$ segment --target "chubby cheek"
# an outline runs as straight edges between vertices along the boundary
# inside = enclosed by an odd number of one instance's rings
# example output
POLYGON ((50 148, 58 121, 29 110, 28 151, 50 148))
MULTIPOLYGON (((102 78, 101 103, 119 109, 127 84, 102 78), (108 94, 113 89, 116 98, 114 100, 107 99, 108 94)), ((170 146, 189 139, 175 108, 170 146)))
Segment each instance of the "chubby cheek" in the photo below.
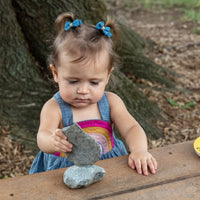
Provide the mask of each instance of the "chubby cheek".
POLYGON ((61 96, 64 101, 68 103, 72 103, 71 102, 73 98, 73 94, 69 91, 67 89, 67 93, 66 91, 64 92, 63 93, 61 89, 60 94, 61 96))
POLYGON ((69 87, 64 87, 61 83, 61 86, 59 83, 59 88, 60 94, 61 96, 64 101, 68 102, 72 99, 74 94, 74 90, 73 89, 69 87))
POLYGON ((92 94, 93 99, 96 103, 97 102, 102 98, 104 93, 104 89, 99 89, 101 90, 94 90, 92 94))

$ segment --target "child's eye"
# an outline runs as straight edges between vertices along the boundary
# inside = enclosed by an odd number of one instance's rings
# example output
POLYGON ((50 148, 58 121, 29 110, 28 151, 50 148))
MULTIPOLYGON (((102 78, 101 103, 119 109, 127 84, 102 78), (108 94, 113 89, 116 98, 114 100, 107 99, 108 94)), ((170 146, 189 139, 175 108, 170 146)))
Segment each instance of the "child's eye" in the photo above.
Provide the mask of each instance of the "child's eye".
POLYGON ((97 81, 91 81, 91 84, 94 85, 98 85, 100 83, 97 81))
POLYGON ((75 84, 79 82, 76 80, 69 80, 69 84, 75 84))

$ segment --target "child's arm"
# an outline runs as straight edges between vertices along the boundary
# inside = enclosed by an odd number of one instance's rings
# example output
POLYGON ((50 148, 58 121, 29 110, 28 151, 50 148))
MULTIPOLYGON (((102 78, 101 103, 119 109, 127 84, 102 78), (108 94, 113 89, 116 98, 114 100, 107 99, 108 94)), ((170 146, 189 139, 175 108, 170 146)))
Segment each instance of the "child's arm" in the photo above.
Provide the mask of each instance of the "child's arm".
POLYGON ((122 136, 125 140, 129 148, 130 152, 130 154, 128 160, 128 164, 131 168, 136 169, 139 174, 149 175, 148 174, 148 166, 152 174, 156 173, 157 165, 157 163, 155 159, 148 151, 147 141, 145 132, 135 119, 133 118, 127 110, 122 100, 116 95, 112 93, 108 92, 107 95, 109 100, 111 112, 111 119, 122 136))
POLYGON ((46 153, 65 152, 70 152, 72 149, 72 145, 67 141, 67 137, 64 134, 61 129, 62 127, 61 123, 62 121, 61 112, 58 104, 54 98, 51 98, 50 100, 45 103, 42 109, 40 117, 40 124, 37 136, 37 143, 40 150, 46 153))

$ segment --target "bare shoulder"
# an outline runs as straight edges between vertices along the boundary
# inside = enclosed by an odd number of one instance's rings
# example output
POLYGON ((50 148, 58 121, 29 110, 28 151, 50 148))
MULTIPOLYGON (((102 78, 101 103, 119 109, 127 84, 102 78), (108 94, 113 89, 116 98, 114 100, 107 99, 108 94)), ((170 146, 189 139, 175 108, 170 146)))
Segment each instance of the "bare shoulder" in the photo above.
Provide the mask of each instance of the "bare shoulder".
POLYGON ((110 106, 110 107, 118 105, 119 106, 124 106, 124 104, 122 100, 117 94, 110 92, 106 92, 106 96, 107 95, 110 106))
POLYGON ((57 102, 53 96, 52 98, 47 101, 44 105, 42 109, 43 110, 47 111, 46 110, 48 111, 49 109, 51 112, 52 108, 54 111, 54 109, 58 109, 59 107, 59 106, 57 102))
POLYGON ((39 130, 52 130, 52 131, 61 126, 62 122, 62 116, 59 104, 57 102, 53 96, 52 98, 47 101, 44 105, 41 112, 40 117, 40 125, 39 130))
POLYGON ((114 124, 122 136, 122 137, 126 137, 125 136, 128 130, 132 127, 138 123, 136 121, 133 117, 129 112, 126 107, 123 101, 119 96, 115 94, 110 92, 106 92, 110 106, 110 112, 111 120, 114 124))
POLYGON ((53 96, 52 98, 47 101, 44 105, 41 112, 41 116, 43 115, 47 116, 45 115, 49 115, 52 116, 50 115, 57 117, 61 115, 61 111, 59 105, 53 96))
POLYGON ((115 118, 114 117, 122 114, 123 113, 128 113, 127 109, 123 101, 117 94, 110 92, 106 92, 108 99, 110 107, 111 117, 111 118, 115 118))

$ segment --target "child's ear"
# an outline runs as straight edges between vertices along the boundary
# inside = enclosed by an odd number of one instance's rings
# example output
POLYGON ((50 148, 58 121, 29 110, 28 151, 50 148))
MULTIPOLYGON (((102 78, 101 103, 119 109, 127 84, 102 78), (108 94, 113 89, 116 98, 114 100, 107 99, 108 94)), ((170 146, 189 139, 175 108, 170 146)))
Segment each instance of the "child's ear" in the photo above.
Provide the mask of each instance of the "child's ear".
POLYGON ((111 74, 114 69, 114 67, 112 67, 109 74, 111 74))
POLYGON ((108 73, 107 82, 106 84, 109 82, 110 76, 112 72, 114 69, 114 67, 112 67, 108 73))
POLYGON ((58 74, 56 69, 54 65, 50 64, 50 68, 52 72, 53 76, 55 82, 58 83, 58 74))

